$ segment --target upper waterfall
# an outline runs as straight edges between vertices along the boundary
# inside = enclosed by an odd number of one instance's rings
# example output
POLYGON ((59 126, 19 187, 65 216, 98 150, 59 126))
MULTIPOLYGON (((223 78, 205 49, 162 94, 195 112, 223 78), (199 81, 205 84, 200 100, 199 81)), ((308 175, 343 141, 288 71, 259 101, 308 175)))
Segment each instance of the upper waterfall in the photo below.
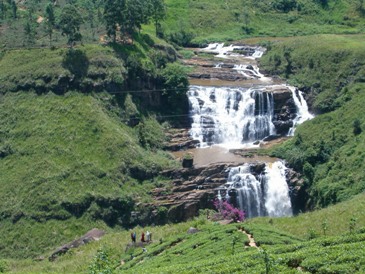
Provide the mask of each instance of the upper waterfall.
POLYGON ((202 146, 216 144, 220 144, 234 146, 239 146, 245 143, 251 143, 270 135, 275 134, 275 128, 272 122, 274 104, 272 93, 266 92, 264 88, 252 88, 248 89, 240 88, 211 87, 191 86, 188 95, 191 106, 191 114, 192 118, 191 135, 196 139, 200 140, 202 146))
POLYGON ((200 51, 214 53, 220 60, 209 69, 210 77, 215 77, 219 73, 213 71, 219 71, 228 79, 239 79, 239 83, 234 86, 213 86, 214 80, 210 78, 210 85, 191 85, 188 94, 190 105, 191 127, 190 133, 193 138, 199 141, 202 147, 217 144, 232 148, 237 148, 248 145, 252 146, 267 137, 279 135, 281 136, 292 135, 297 125, 313 117, 309 114, 307 105, 301 92, 283 83, 275 84, 273 80, 259 72, 255 59, 261 57, 266 50, 261 47, 234 45, 226 46, 222 43, 214 43, 200 51))

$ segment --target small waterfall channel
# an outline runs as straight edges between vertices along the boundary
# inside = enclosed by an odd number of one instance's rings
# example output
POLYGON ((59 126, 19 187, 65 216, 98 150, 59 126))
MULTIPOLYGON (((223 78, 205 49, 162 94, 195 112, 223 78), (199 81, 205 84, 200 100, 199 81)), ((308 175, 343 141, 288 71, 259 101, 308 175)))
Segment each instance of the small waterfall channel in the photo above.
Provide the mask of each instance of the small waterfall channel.
MULTIPOLYGON (((190 133, 192 137, 200 142, 200 147, 206 147, 218 145, 228 148, 237 148, 257 146, 269 136, 292 136, 297 125, 313 117, 308 111, 308 107, 301 92, 295 88, 288 86, 284 83, 274 84, 271 78, 266 77, 260 73, 254 59, 260 58, 266 50, 260 47, 240 46, 231 46, 226 47, 222 44, 212 44, 201 50, 215 54, 221 60, 214 65, 214 69, 231 69, 234 73, 238 73, 243 80, 253 81, 249 84, 224 86, 220 85, 191 85, 187 95, 190 103, 191 128, 190 133), (234 64, 225 62, 228 60, 234 60, 234 64), (282 102, 277 102, 277 97, 282 102)), ((217 196, 220 201, 226 200, 245 211, 246 217, 267 216, 276 217, 292 215, 291 203, 285 174, 287 169, 282 161, 277 161, 273 163, 261 163, 262 169, 258 172, 257 168, 260 164, 246 164, 228 169, 227 183, 217 189, 217 196)))

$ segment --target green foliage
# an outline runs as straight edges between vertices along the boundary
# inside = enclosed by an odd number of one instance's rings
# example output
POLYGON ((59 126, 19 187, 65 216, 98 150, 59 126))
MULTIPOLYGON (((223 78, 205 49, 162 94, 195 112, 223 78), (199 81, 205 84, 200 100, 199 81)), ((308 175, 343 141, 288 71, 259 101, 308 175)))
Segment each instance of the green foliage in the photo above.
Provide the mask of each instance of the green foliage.
POLYGON ((355 228, 357 223, 357 217, 356 219, 353 215, 353 218, 352 216, 349 222, 349 231, 350 233, 354 233, 355 228))
POLYGON ((303 214, 295 217, 277 218, 270 223, 271 218, 267 217, 249 219, 242 223, 238 224, 221 225, 205 219, 205 214, 197 219, 189 222, 171 225, 148 227, 137 227, 133 229, 139 235, 144 231, 151 231, 153 235, 153 242, 146 246, 147 252, 143 252, 141 247, 132 247, 125 252, 126 247, 130 242, 130 231, 111 232, 104 236, 100 241, 83 246, 71 253, 59 258, 56 263, 23 261, 12 262, 12 268, 13 272, 28 273, 42 273, 46 272, 61 273, 76 273, 85 272, 91 265, 95 265, 96 258, 105 258, 99 261, 99 267, 108 261, 108 266, 98 269, 102 271, 114 267, 116 273, 235 273, 294 273, 299 267, 303 272, 318 273, 333 273, 340 270, 346 273, 361 272, 365 269, 364 252, 365 236, 364 232, 365 214, 362 210, 365 202, 364 195, 359 195, 355 199, 321 210, 303 214), (308 227, 320 231, 324 218, 329 223, 326 237, 317 236, 311 240, 307 240, 308 227), (251 248, 244 245, 248 240, 247 236, 241 231, 242 227, 253 236, 259 248, 251 248), (351 215, 357 219, 357 225, 363 228, 349 233, 348 220, 351 215), (192 234, 185 233, 191 227, 198 227, 199 232, 192 234), (106 256, 99 251, 105 251, 106 256), (352 212, 357 212, 356 217, 352 212))
POLYGON ((114 269, 113 263, 110 259, 110 256, 108 251, 104 249, 99 249, 88 269, 88 273, 91 274, 111 274, 115 272, 114 269))
POLYGON ((104 16, 108 36, 112 38, 115 43, 119 26, 122 38, 123 40, 126 35, 131 38, 134 33, 142 28, 142 24, 148 24, 151 18, 154 22, 157 36, 160 25, 160 21, 165 18, 165 8, 163 0, 127 0, 123 1, 109 0, 104 2, 104 16))
POLYGON ((361 134, 362 130, 361 125, 361 123, 359 119, 355 119, 353 123, 353 132, 356 136, 357 135, 361 134))
POLYGON ((83 22, 83 20, 79 12, 74 5, 67 5, 63 7, 59 20, 58 24, 61 30, 62 35, 66 35, 68 39, 68 45, 72 48, 77 41, 81 41, 82 36, 80 32, 80 26, 83 22))
POLYGON ((362 192, 365 188, 363 168, 365 168, 362 124, 365 119, 362 106, 365 99, 363 91, 365 87, 361 79, 363 63, 357 59, 363 54, 363 38, 359 36, 344 36, 322 35, 310 37, 291 39, 286 39, 272 45, 270 51, 262 58, 262 65, 272 73, 289 77, 289 81, 306 91, 307 100, 312 104, 312 109, 318 113, 329 112, 318 116, 314 119, 299 126, 294 139, 275 149, 273 154, 278 157, 285 158, 292 167, 303 174, 308 187, 307 191, 310 197, 307 206, 311 208, 324 206, 348 199, 353 195, 362 192), (290 59, 290 71, 286 68, 290 59), (290 58, 287 53, 290 48, 290 58), (304 59, 303 56, 310 56, 304 59))
POLYGON ((5 273, 9 270, 9 266, 7 261, 3 260, 0 260, 0 273, 5 273))
POLYGON ((164 99, 165 99, 166 109, 170 110, 174 110, 174 113, 186 113, 188 105, 186 94, 189 85, 186 68, 181 65, 177 63, 173 63, 168 65, 162 70, 161 75, 162 77, 164 90, 162 94, 164 99))
POLYGON ((120 87, 124 83, 126 76, 126 70, 123 63, 112 49, 99 46, 88 45, 80 49, 67 50, 63 49, 52 50, 48 49, 35 49, 20 51, 6 51, 0 61, 0 85, 2 92, 15 91, 25 91, 34 90, 38 93, 45 93, 49 91, 55 92, 59 94, 73 89, 85 92, 108 90, 113 91, 116 87, 120 87))
POLYGON ((45 31, 48 35, 49 37, 49 41, 51 47, 52 41, 52 37, 56 23, 56 21, 53 6, 50 2, 46 7, 45 14, 45 31))
MULTIPOLYGON (((130 215, 137 201, 150 201, 148 192, 156 186, 149 181, 143 182, 143 177, 140 182, 131 177, 141 174, 152 178, 160 169, 178 165, 154 146, 154 152, 141 148, 136 131, 123 123, 113 109, 113 96, 103 93, 99 99, 92 96, 74 92, 70 92, 61 97, 51 93, 44 95, 37 95, 33 93, 7 93, 2 96, 0 110, 1 146, 6 153, 0 159, 0 214, 2 222, 0 232, 6 240, 2 241, 1 257, 21 257, 38 256, 48 250, 73 239, 77 235, 81 235, 98 223, 103 227, 128 227, 131 223, 130 215), (138 170, 131 171, 131 167, 138 167, 138 170)), ((148 141, 152 144, 158 143, 158 134, 148 141)), ((151 121, 155 128, 156 123, 151 121)))
POLYGON ((166 136, 165 136, 163 127, 156 121, 156 119, 150 117, 150 118, 143 119, 136 127, 138 132, 139 140, 140 144, 145 148, 154 150, 156 149, 160 149, 163 147, 166 136))

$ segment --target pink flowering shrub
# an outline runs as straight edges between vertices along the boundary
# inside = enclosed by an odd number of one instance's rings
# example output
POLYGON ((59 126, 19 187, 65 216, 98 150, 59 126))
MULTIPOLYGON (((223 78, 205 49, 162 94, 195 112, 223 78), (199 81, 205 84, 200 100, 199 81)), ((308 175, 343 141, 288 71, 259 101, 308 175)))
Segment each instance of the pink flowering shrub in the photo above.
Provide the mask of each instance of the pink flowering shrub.
POLYGON ((244 211, 240 210, 241 209, 236 208, 227 201, 223 201, 215 200, 214 203, 215 208, 216 208, 223 219, 229 220, 233 220, 236 222, 242 222, 245 218, 245 216, 244 211))

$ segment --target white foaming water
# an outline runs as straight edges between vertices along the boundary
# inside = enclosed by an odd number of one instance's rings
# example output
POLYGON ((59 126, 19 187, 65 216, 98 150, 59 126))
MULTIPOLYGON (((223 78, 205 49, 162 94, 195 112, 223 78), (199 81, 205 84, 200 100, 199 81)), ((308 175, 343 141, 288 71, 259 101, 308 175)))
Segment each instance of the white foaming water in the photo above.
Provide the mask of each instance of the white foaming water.
POLYGON ((239 208, 245 212, 245 218, 251 218, 257 216, 265 216, 265 211, 263 201, 263 194, 261 186, 261 180, 257 180, 255 176, 250 173, 250 167, 247 163, 246 165, 238 167, 231 168, 228 177, 227 183, 228 189, 227 194, 233 190, 237 191, 237 197, 236 197, 239 208))
POLYGON ((265 49, 261 47, 239 46, 232 45, 226 46, 224 46, 224 43, 212 43, 214 44, 210 44, 205 48, 201 49, 201 51, 216 53, 218 53, 216 57, 225 58, 235 56, 244 56, 248 58, 253 59, 261 58, 263 54, 265 51, 265 49), (248 48, 251 53, 252 54, 246 55, 241 54, 237 53, 234 53, 234 50, 247 50, 248 48))
POLYGON ((231 168, 229 172, 226 188, 226 199, 236 199, 237 203, 241 210, 245 210, 245 217, 250 218, 260 216, 280 217, 285 216, 292 216, 292 211, 291 204, 289 195, 289 191, 285 176, 285 165, 281 162, 274 162, 276 163, 266 165, 264 174, 260 174, 255 177, 250 170, 250 165, 248 164, 238 167, 231 168))
MULTIPOLYGON (((256 80, 263 84, 260 86, 256 85, 249 88, 208 87, 196 86, 191 86, 188 95, 191 107, 192 127, 190 132, 192 137, 200 141, 200 146, 204 147, 216 144, 228 148, 237 148, 257 146, 260 145, 255 141, 259 141, 270 135, 277 134, 273 123, 274 109, 273 93, 276 87, 275 85, 267 85, 272 79, 261 74, 257 66, 249 62, 245 64, 236 64, 232 69, 244 75, 247 80, 256 80)), ((266 50, 260 47, 230 45, 225 47, 223 43, 214 43, 201 50, 203 51, 217 53, 216 57, 227 58, 231 58, 239 61, 243 61, 248 58, 253 59, 260 58, 266 50), (234 50, 239 50, 239 52, 234 52, 234 50)), ((297 111, 297 115, 293 122, 293 127, 289 130, 288 135, 290 136, 294 134, 295 127, 299 124, 314 117, 308 111, 307 105, 300 91, 296 93, 293 87, 283 86, 290 88, 292 92, 297 111)), ((216 64, 215 68, 220 68, 225 64, 221 62, 216 64)))
POLYGON ((290 199, 289 194, 289 190, 285 175, 286 167, 282 162, 279 161, 272 164, 267 164, 265 169, 266 173, 266 179, 267 181, 265 191, 266 196, 265 199, 265 206, 267 213, 267 215, 272 217, 291 216, 292 214, 292 208, 290 199))
POLYGON ((293 121, 293 126, 289 131, 288 135, 290 136, 294 136, 294 134, 296 126, 306 121, 314 118, 314 116, 313 115, 309 113, 307 103, 304 98, 301 91, 298 90, 298 94, 297 96, 296 88, 294 87, 289 86, 289 88, 292 92, 294 102, 296 106, 297 114, 296 118, 293 121))
POLYGON ((242 144, 249 144, 275 133, 275 128, 272 122, 274 108, 273 93, 265 92, 265 88, 252 88, 248 89, 240 88, 216 87, 191 86, 188 95, 191 108, 192 125, 190 132, 192 137, 200 141, 201 147, 217 144, 225 145, 231 147, 242 147, 242 144))

